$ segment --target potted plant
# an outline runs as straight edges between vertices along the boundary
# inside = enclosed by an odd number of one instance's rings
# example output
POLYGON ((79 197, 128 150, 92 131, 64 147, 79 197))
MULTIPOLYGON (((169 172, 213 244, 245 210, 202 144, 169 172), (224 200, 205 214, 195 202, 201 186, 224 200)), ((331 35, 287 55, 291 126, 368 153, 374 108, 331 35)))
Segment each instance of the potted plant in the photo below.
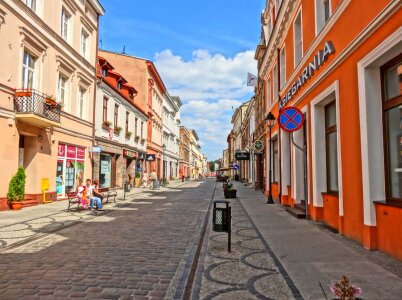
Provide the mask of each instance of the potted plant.
POLYGON ((360 287, 355 286, 351 285, 349 280, 346 276, 342 276, 340 281, 336 282, 330 286, 330 289, 333 294, 336 298, 335 299, 349 300, 362 299, 357 297, 362 294, 362 291, 360 287))
POLYGON ((138 142, 140 138, 140 136, 138 135, 135 136, 135 141, 138 142))
POLYGON ((130 139, 131 135, 132 135, 132 132, 128 131, 127 131, 125 135, 126 139, 130 139))
POLYGON ((25 184, 26 176, 24 168, 20 167, 15 175, 11 178, 7 194, 7 198, 11 205, 11 209, 18 210, 22 208, 22 202, 25 198, 25 184))
POLYGON ((227 183, 224 187, 224 194, 225 198, 236 198, 237 189, 233 189, 233 184, 229 183, 227 183))
POLYGON ((57 106, 57 103, 55 97, 51 95, 47 95, 45 98, 45 102, 48 106, 52 107, 57 106))
POLYGON ((135 186, 136 188, 140 187, 141 174, 138 172, 135 174, 135 186))
POLYGON ((119 135, 122 129, 122 127, 118 126, 117 125, 114 129, 114 132, 119 135))
POLYGON ((106 120, 107 121, 103 121, 102 125, 103 127, 110 128, 110 127, 112 123, 111 122, 106 120))
POLYGON ((146 143, 145 142, 145 138, 142 138, 141 141, 142 144, 146 143))

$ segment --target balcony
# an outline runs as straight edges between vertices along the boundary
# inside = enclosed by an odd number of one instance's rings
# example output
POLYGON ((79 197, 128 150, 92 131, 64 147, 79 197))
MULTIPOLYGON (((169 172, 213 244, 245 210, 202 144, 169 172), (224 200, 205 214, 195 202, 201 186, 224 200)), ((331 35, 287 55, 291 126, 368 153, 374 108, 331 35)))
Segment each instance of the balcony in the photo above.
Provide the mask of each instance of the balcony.
POLYGON ((17 89, 15 93, 14 100, 14 109, 16 113, 16 119, 25 123, 40 127, 60 127, 60 123, 61 105, 51 99, 46 95, 37 91, 32 89, 28 89, 20 90, 17 89))

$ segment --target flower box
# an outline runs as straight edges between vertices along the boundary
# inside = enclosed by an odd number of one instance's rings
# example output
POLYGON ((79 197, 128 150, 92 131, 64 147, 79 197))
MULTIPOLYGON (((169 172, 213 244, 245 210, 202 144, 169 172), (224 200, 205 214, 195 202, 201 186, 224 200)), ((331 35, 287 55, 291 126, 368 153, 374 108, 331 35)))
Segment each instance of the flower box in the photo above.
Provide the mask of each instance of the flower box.
POLYGON ((229 198, 236 198, 237 190, 233 189, 229 190, 225 190, 224 192, 224 195, 226 199, 229 198))
POLYGON ((16 91, 15 96, 18 97, 31 97, 32 95, 32 91, 30 90, 23 90, 19 91, 16 91))

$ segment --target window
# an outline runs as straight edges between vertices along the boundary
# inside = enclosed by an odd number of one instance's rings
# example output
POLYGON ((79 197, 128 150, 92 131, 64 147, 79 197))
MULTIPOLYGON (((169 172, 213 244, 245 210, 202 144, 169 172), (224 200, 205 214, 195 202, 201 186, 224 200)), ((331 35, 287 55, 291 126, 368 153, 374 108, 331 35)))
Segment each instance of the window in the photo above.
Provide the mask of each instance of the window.
POLYGON ((115 104, 114 111, 114 128, 117 128, 118 124, 118 113, 119 105, 115 104))
POLYGON ((141 139, 143 139, 143 127, 144 123, 145 122, 141 121, 141 139))
POLYGON ((105 68, 103 68, 101 74, 102 72, 102 76, 105 77, 107 76, 107 69, 105 68))
POLYGON ((271 80, 272 79, 268 78, 267 83, 267 108, 269 108, 270 107, 272 102, 271 95, 271 80))
POLYGON ((24 1, 27 7, 28 6, 32 11, 36 12, 36 0, 24 0, 24 1))
POLYGON ((129 131, 129 114, 131 114, 127 111, 126 112, 125 130, 126 135, 129 131))
POLYGON ((63 105, 65 104, 67 99, 66 92, 67 78, 60 74, 59 76, 58 85, 58 98, 59 102, 63 105))
POLYGON ((316 0, 315 6, 316 14, 316 34, 318 34, 322 29, 328 20, 329 20, 331 12, 330 9, 330 0, 316 0))
POLYGON ((71 20, 71 16, 63 7, 62 11, 61 24, 61 37, 66 41, 70 40, 69 39, 69 32, 71 20))
POLYGON ((295 20, 294 25, 294 66, 296 67, 301 60, 303 55, 303 51, 302 46, 303 48, 302 33, 302 21, 301 10, 300 10, 295 20))
POLYGON ((273 93, 273 99, 276 99, 278 94, 278 82, 277 78, 278 80, 277 71, 277 65, 275 65, 273 69, 273 75, 272 73, 273 79, 273 90, 272 95, 273 93))
POLYGON ((103 100, 103 115, 102 120, 104 124, 107 120, 108 122, 108 100, 110 100, 106 97, 104 97, 103 100))
POLYGON ((78 116, 83 119, 84 119, 85 115, 84 114, 85 105, 84 107, 85 97, 85 91, 84 89, 80 87, 79 90, 79 101, 78 116))
POLYGON ((24 50, 23 63, 22 83, 22 87, 25 89, 32 89, 33 87, 34 80, 35 66, 35 60, 36 60, 29 52, 25 51, 24 50))
POLYGON ((117 89, 120 90, 121 88, 121 82, 117 82, 117 89))
POLYGON ((283 47, 280 53, 280 85, 280 89, 284 86, 286 79, 286 70, 285 65, 286 67, 285 54, 285 47, 283 47))
POLYGON ((88 47, 89 35, 83 28, 81 31, 81 55, 86 58, 88 57, 88 47))
POLYGON ((401 55, 381 68, 383 92, 383 103, 384 137, 386 180, 386 195, 387 199, 402 199, 402 126, 401 128, 402 120, 402 55, 401 55))
POLYGON ((336 102, 332 102, 325 106, 325 131, 326 149, 327 183, 327 192, 338 192, 338 175, 337 140, 337 135, 336 112, 336 102))
POLYGON ((137 131, 138 123, 138 119, 136 116, 135 121, 135 136, 138 136, 137 132, 139 131, 137 131))
POLYGON ((278 152, 279 154, 278 147, 278 138, 274 138, 276 139, 272 140, 273 155, 272 160, 273 182, 279 182, 279 157, 278 152))

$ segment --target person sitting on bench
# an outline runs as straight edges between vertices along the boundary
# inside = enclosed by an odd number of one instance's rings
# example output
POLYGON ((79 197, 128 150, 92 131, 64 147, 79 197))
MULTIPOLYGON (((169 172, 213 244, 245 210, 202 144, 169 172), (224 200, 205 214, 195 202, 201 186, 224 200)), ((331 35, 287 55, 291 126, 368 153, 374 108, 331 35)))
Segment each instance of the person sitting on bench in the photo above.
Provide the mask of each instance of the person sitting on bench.
POLYGON ((99 197, 95 197, 93 191, 94 191, 94 187, 95 186, 91 185, 91 179, 87 179, 86 182, 87 191, 87 195, 90 201, 90 208, 93 209, 95 204, 98 210, 101 210, 102 208, 102 202, 100 198, 99 197))

